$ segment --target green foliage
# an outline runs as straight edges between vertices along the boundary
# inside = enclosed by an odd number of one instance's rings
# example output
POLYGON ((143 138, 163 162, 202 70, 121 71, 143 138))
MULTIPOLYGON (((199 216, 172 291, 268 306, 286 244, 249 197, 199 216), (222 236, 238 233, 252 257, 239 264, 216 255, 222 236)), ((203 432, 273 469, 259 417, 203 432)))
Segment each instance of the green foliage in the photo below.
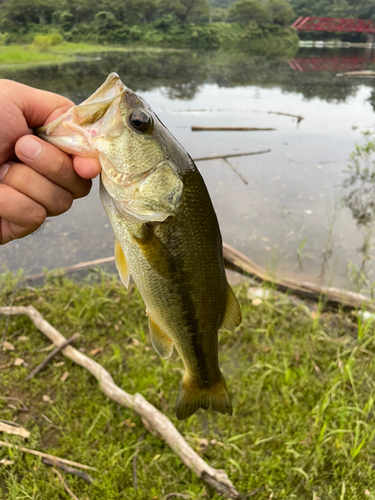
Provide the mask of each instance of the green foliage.
POLYGON ((258 25, 267 23, 270 19, 270 14, 268 10, 265 5, 258 0, 237 0, 232 6, 229 10, 228 21, 232 22, 236 22, 242 26, 247 26, 250 22, 254 22, 258 25))
POLYGON ((273 23, 283 26, 288 26, 292 24, 296 17, 292 7, 291 6, 288 1, 284 0, 269 0, 267 5, 273 23))
MULTIPOLYGON (((247 297, 247 286, 236 287, 244 322, 233 332, 220 332, 220 362, 231 393, 234 410, 233 417, 201 411, 185 422, 178 422, 174 415, 174 405, 181 376, 182 363, 176 351, 170 360, 163 361, 154 352, 149 341, 143 303, 136 289, 127 290, 112 277, 97 272, 82 283, 75 283, 63 277, 51 275, 42 288, 24 287, 9 274, 3 275, 0 290, 0 304, 33 305, 68 338, 74 331, 82 334, 74 346, 92 357, 109 371, 118 385, 131 393, 139 392, 170 418, 189 443, 214 467, 224 469, 243 496, 259 488, 257 499, 264 500, 271 498, 309 500, 313 499, 354 500, 373 497, 375 492, 374 450, 375 354, 375 321, 342 312, 322 311, 322 304, 311 306, 268 289, 260 305, 253 304, 247 297)), ((15 350, 0 352, 0 364, 7 364, 22 356, 24 365, 2 368, 0 382, 0 419, 19 422, 32 433, 25 445, 18 436, 3 435, 3 440, 80 462, 98 468, 90 473, 96 480, 92 486, 72 475, 62 473, 66 482, 78 498, 121 500, 161 499, 173 491, 192 498, 222 498, 186 468, 164 442, 146 433, 138 415, 105 397, 90 374, 60 355, 33 379, 26 381, 27 373, 45 358, 48 342, 26 316, 14 316, 9 320, 0 316, 0 329, 15 346, 15 350), (132 465, 136 450, 138 454, 137 466, 138 490, 134 489, 132 465), (20 402, 4 398, 17 397, 30 411, 19 411, 20 402), (65 371, 70 374, 64 382, 61 378, 65 371), (46 394, 52 401, 42 400, 46 394)), ((12 500, 25 498, 57 500, 66 497, 62 485, 55 480, 55 474, 36 457, 0 446, 0 458, 14 462, 0 467, 0 497, 12 500)))
POLYGON ((35 35, 33 43, 36 47, 40 49, 44 49, 61 44, 64 41, 62 35, 59 33, 55 32, 50 34, 45 35, 39 34, 35 35))

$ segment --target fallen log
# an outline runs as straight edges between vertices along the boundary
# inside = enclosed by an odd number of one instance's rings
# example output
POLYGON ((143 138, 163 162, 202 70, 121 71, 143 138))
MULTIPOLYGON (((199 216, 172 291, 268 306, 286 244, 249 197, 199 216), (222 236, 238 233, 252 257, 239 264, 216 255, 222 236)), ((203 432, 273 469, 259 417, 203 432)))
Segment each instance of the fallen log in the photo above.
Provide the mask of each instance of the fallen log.
POLYGON ((252 260, 228 245, 224 243, 223 246, 225 264, 229 267, 245 275, 250 276, 261 281, 269 282, 275 285, 282 291, 291 292, 296 295, 316 301, 322 298, 327 305, 336 307, 342 305, 351 308, 356 308, 361 309, 363 305, 371 309, 375 309, 373 301, 367 296, 353 292, 347 291, 333 287, 323 287, 310 282, 299 282, 289 279, 282 278, 272 275, 265 269, 255 264, 252 260))

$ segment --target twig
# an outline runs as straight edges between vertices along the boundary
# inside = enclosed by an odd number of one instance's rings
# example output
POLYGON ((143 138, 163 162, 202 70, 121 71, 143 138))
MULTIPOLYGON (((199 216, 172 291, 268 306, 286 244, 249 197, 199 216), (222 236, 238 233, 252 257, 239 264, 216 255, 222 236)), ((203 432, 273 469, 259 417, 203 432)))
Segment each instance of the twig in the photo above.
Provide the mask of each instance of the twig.
POLYGON ((238 157, 254 155, 262 154, 266 153, 271 152, 271 149, 266 149, 268 150, 254 151, 256 152, 241 153, 224 155, 220 155, 207 157, 196 158, 192 160, 196 162, 201 161, 206 161, 218 159, 225 159, 234 157, 238 157))
MULTIPOLYGON (((134 490, 138 490, 137 470, 136 471, 138 455, 141 447, 137 446, 134 457, 133 458, 133 462, 132 466, 133 474, 134 490)), ((137 444, 143 441, 146 433, 146 431, 143 431, 143 432, 137 441, 137 444)))
POLYGON ((193 126, 192 125, 191 130, 195 132, 204 131, 274 131, 277 129, 273 128, 267 128, 245 127, 207 127, 193 126))
POLYGON ((28 448, 1 441, 0 442, 0 446, 11 448, 22 451, 23 452, 57 461, 69 465, 79 467, 83 469, 96 471, 97 469, 93 468, 93 467, 82 464, 69 460, 58 457, 52 455, 28 448))
POLYGON ((7 401, 12 401, 20 403, 22 407, 17 410, 19 411, 25 411, 25 412, 29 411, 25 404, 18 398, 12 397, 10 397, 0 396, 0 399, 3 399, 7 401))
POLYGON ((245 497, 242 498, 246 499, 256 495, 258 493, 264 489, 263 485, 262 487, 257 488, 251 492, 243 496, 245 497))
MULTIPOLYGON (((140 394, 131 395, 124 391, 115 384, 110 374, 98 363, 71 346, 66 346, 62 352, 67 357, 87 370, 98 380, 100 388, 106 396, 121 405, 134 410, 148 426, 159 433, 174 452, 180 457, 184 464, 220 494, 236 500, 240 495, 229 479, 225 471, 215 469, 207 464, 188 444, 183 437, 169 419, 152 405, 140 394)), ((0 307, 0 314, 8 315, 27 314, 38 329, 57 345, 62 344, 66 340, 64 336, 44 319, 32 305, 25 307, 0 307)))
POLYGON ((42 370, 54 356, 58 353, 68 345, 75 341, 80 335, 79 333, 74 333, 72 336, 63 343, 55 348, 40 364, 33 369, 27 377, 26 380, 29 380, 42 370))
POLYGON ((248 183, 247 181, 242 175, 236 168, 227 158, 223 158, 223 161, 229 165, 230 167, 243 182, 246 185, 248 185, 248 183))
POLYGON ((63 484, 64 488, 69 495, 75 500, 79 500, 77 496, 72 492, 65 482, 60 472, 56 469, 52 467, 52 470, 55 472, 59 479, 62 484, 63 484))
POLYGON ((24 428, 12 425, 9 425, 0 421, 0 432, 4 432, 8 434, 16 435, 20 436, 24 438, 28 438, 30 436, 30 432, 24 428))
POLYGON ((46 465, 53 467, 57 467, 64 471, 64 472, 75 475, 80 478, 86 481, 87 483, 92 484, 94 483, 94 480, 87 472, 76 469, 66 465, 56 460, 49 459, 44 457, 43 459, 42 457, 42 462, 46 465))

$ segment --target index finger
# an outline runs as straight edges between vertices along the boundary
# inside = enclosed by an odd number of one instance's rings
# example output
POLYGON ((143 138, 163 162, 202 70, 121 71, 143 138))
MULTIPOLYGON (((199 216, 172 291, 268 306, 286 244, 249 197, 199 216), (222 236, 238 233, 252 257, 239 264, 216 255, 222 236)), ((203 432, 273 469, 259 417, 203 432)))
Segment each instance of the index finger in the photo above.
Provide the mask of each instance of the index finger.
POLYGON ((75 199, 83 197, 87 195, 91 188, 91 181, 80 177, 75 171, 73 167, 72 160, 67 154, 61 151, 54 146, 34 136, 29 135, 21 138, 17 141, 15 148, 17 156, 20 160, 51 181, 69 191, 75 199))

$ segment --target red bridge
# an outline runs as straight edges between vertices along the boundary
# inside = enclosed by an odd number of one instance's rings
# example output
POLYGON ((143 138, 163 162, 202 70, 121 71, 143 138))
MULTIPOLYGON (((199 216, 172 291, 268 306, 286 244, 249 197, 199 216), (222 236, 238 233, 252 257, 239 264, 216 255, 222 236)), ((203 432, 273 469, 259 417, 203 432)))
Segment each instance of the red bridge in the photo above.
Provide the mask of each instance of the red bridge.
POLYGON ((337 32, 353 32, 375 34, 375 25, 371 20, 353 19, 334 18, 324 17, 300 17, 291 25, 299 31, 314 31, 337 32))

